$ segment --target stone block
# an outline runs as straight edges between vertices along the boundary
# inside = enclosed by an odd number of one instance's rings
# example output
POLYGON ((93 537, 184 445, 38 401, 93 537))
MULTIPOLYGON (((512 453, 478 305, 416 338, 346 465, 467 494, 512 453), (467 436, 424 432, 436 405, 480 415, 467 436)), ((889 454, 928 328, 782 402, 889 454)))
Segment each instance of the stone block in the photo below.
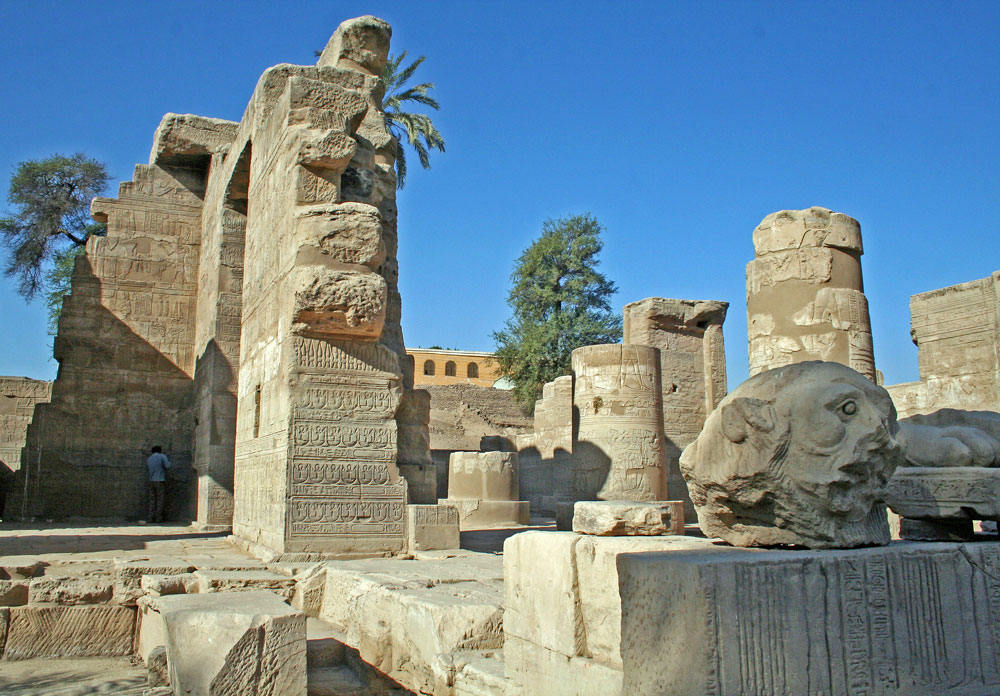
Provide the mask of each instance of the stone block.
POLYGON ((167 559, 157 560, 125 560, 115 559, 113 599, 115 603, 125 605, 134 605, 143 592, 141 585, 142 575, 176 575, 191 572, 195 570, 194 566, 167 559))
POLYGON ((10 609, 5 607, 0 608, 0 657, 3 656, 5 646, 8 632, 10 617, 10 609))
POLYGON ((83 605, 107 603, 112 598, 113 582, 110 575, 95 574, 78 576, 44 576, 32 579, 29 585, 29 603, 36 604, 83 605))
POLYGON ((133 607, 96 605, 92 606, 25 606, 11 609, 9 630, 3 659, 14 660, 44 657, 122 656, 131 654, 136 611, 133 607))
POLYGON ((777 696, 808 694, 869 694, 935 696, 997 693, 1000 683, 1000 608, 994 598, 1000 595, 1000 543, 926 544, 901 542, 887 547, 837 551, 758 551, 718 548, 692 553, 626 555, 618 561, 622 607, 622 649, 625 693, 640 695, 767 694, 777 696))
POLYGON ((144 596, 137 601, 137 623, 135 643, 135 654, 148 664, 152 653, 158 647, 166 645, 166 630, 162 616, 159 612, 156 597, 144 596))
POLYGON ((165 686, 169 685, 169 673, 165 646, 159 644, 150 653, 145 662, 147 669, 147 687, 154 687, 165 686))
POLYGON ((432 463, 426 464, 398 464, 400 475, 407 481, 408 500, 411 504, 424 505, 435 505, 437 498, 437 467, 432 463))
POLYGON ((407 547, 409 551, 460 549, 459 512, 456 507, 449 505, 407 505, 407 547))
POLYGON ((433 693, 439 661, 459 651, 498 650, 503 642, 503 576, 500 559, 494 555, 472 554, 461 558, 419 561, 393 560, 350 561, 327 565, 327 585, 320 618, 342 632, 344 644, 358 651, 361 660, 415 692, 433 693))
POLYGON ((266 591, 273 592, 284 600, 290 599, 294 590, 295 581, 291 577, 267 570, 198 570, 193 574, 197 583, 198 591, 202 593, 246 591, 266 591))
POLYGON ((176 692, 217 696, 240 696, 247 694, 278 696, 304 695, 306 691, 306 633, 305 616, 289 606, 273 593, 248 591, 235 593, 167 596, 156 599, 156 606, 162 616, 166 629, 166 648, 170 682, 176 692))
POLYGON ((603 536, 654 536, 684 533, 684 501, 642 502, 612 501, 577 501, 574 506, 573 531, 579 534, 603 536))
POLYGON ((889 481, 887 502, 892 510, 905 518, 924 519, 1000 519, 1000 469, 979 467, 899 467, 889 481))
POLYGON ((622 661, 620 652, 622 611, 618 587, 617 561, 622 554, 653 551, 677 551, 712 548, 712 542, 706 539, 678 536, 644 537, 600 537, 558 532, 527 532, 510 537, 504 544, 504 607, 505 661, 508 676, 535 694, 574 694, 569 684, 580 684, 577 668, 584 667, 606 686, 593 693, 619 693, 621 688, 622 661))
POLYGON ((29 587, 28 582, 21 580, 0 580, 0 606, 19 606, 27 604, 29 599, 29 587))
POLYGON ((181 573, 169 575, 152 574, 141 576, 140 587, 143 593, 152 597, 167 595, 193 593, 198 591, 197 579, 193 573, 181 573))
POLYGON ((557 531, 572 531, 573 527, 573 520, 575 512, 575 503, 572 501, 557 501, 554 505, 557 531))
POLYGON ((290 602, 292 606, 309 616, 314 617, 318 615, 322 604, 326 578, 324 564, 315 564, 295 576, 295 588, 290 602))
POLYGON ((465 530, 518 525, 527 525, 530 520, 530 503, 526 501, 492 500, 458 499, 449 498, 440 500, 438 504, 456 508, 458 512, 460 529, 465 530))

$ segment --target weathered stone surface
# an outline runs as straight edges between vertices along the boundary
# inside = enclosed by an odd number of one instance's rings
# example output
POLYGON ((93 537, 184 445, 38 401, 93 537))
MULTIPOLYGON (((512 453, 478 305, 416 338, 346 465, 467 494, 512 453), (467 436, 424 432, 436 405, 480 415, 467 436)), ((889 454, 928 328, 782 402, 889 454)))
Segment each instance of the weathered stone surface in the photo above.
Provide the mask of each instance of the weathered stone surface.
POLYGON ((167 113, 163 116, 156 130, 149 160, 150 165, 198 166, 213 155, 225 155, 237 135, 239 124, 231 121, 188 114, 167 113))
POLYGON ((28 603, 29 593, 29 586, 26 580, 0 580, 0 606, 20 606, 28 603))
POLYGON ((621 627, 622 616, 617 564, 622 554, 712 548, 711 540, 676 536, 648 537, 598 537, 556 532, 526 532, 509 537, 504 544, 504 651, 506 675, 519 686, 513 693, 562 694, 600 693, 605 694, 622 694, 621 627), (541 566, 547 569, 544 574, 537 571, 541 566))
POLYGON ((11 609, 9 628, 4 656, 4 660, 17 660, 41 657, 119 656, 131 654, 136 612, 135 608, 103 605, 88 606, 24 606, 11 609))
POLYGON ((579 415, 579 424, 573 450, 574 498, 579 499, 630 500, 663 500, 667 495, 661 385, 659 370, 660 359, 658 349, 648 346, 612 344, 587 346, 572 351, 572 365, 574 380, 574 409, 579 415))
POLYGON ((458 549, 460 545, 459 512, 456 507, 449 505, 407 505, 407 549, 412 552, 416 551, 458 549))
POLYGON ((0 607, 0 655, 2 657, 5 646, 9 627, 10 613, 10 609, 5 607, 0 607))
MULTIPOLYGON (((49 402, 53 383, 24 377, 0 376, 0 493, 8 489, 12 471, 20 470, 21 451, 25 443, 27 429, 33 417, 35 405, 49 402)), ((0 508, 0 520, 6 515, 8 519, 16 517, 19 513, 15 503, 7 513, 0 508)), ((15 501, 14 491, 9 491, 10 501, 15 501)))
POLYGON ((889 532, 884 504, 887 482, 900 461, 900 449, 893 436, 896 428, 894 409, 886 391, 844 365, 836 363, 808 362, 777 368, 750 378, 727 396, 709 418, 699 438, 684 451, 680 461, 702 529, 708 537, 719 537, 736 546, 800 545, 810 547, 844 547, 889 543, 889 532))
POLYGON ((294 607, 305 613, 307 616, 314 617, 318 615, 321 608, 326 580, 324 564, 315 564, 308 567, 295 576, 295 588, 290 603, 294 607))
POLYGON ((667 489, 672 497, 685 502, 685 514, 692 519, 696 515, 678 466, 680 453, 700 432, 708 415, 726 394, 727 380, 722 327, 727 313, 728 303, 719 301, 701 301, 652 297, 625 305, 623 312, 624 329, 623 343, 657 347, 660 358, 661 394, 667 468, 667 489))
POLYGON ((304 695, 306 691, 306 633, 305 616, 287 605, 277 596, 269 592, 236 592, 204 595, 175 595, 158 598, 155 603, 166 626, 166 648, 170 682, 177 693, 204 694, 214 696, 240 696, 249 694, 260 696, 304 695))
POLYGON ((140 587, 143 593, 152 597, 156 597, 164 595, 193 593, 198 591, 197 579, 194 573, 181 573, 177 574, 145 574, 141 576, 140 587))
POLYGON ((914 295, 910 297, 911 334, 918 349, 920 381, 887 386, 901 418, 948 408, 1000 411, 1000 324, 1000 271, 995 271, 989 277, 914 295))
POLYGON ((114 585, 113 598, 115 603, 125 605, 135 604, 136 599, 143 594, 141 580, 144 575, 174 575, 190 573, 196 569, 193 565, 182 563, 178 563, 172 559, 165 559, 136 561, 131 560, 116 561, 114 569, 114 585))
POLYGON ((197 583, 198 591, 202 593, 245 591, 269 591, 285 600, 291 599, 295 583, 293 578, 268 570, 197 570, 193 575, 197 583))
MULTIPOLYGON (((260 554, 318 554, 348 556, 393 553, 403 549, 407 484, 398 472, 400 423, 420 427, 400 412, 403 392, 412 388, 412 375, 403 349, 396 262, 395 145, 380 108, 378 75, 388 53, 389 26, 380 20, 366 16, 341 24, 315 67, 277 66, 262 75, 241 125, 241 135, 253 149, 248 175, 254 183, 248 206, 259 213, 247 218, 241 328, 233 533, 240 543, 260 554)), ((223 166, 235 170, 241 147, 232 149, 223 166)))
POLYGON ((890 480, 886 500, 892 510, 905 518, 926 519, 955 519, 971 521, 975 519, 1000 519, 1000 469, 975 467, 907 467, 899 467, 890 480))
POLYGON ((908 465, 919 467, 1000 467, 1000 413, 983 411, 967 411, 947 408, 928 414, 919 414, 900 420, 897 438, 903 448, 903 455, 908 465))
POLYGON ((358 651, 360 659, 414 692, 433 693, 437 675, 444 671, 456 652, 475 650, 498 650, 503 642, 503 574, 500 557, 490 554, 471 554, 461 558, 422 561, 378 560, 336 562, 327 564, 327 585, 320 617, 342 632, 344 643, 358 651))
POLYGON ((146 661, 147 671, 147 687, 169 686, 169 672, 167 660, 166 649, 165 645, 157 645, 150 653, 146 661))
POLYGON ((575 503, 572 527, 573 531, 579 534, 602 536, 655 536, 684 533, 684 510, 682 501, 635 502, 621 501, 579 501, 575 503))
POLYGON ((32 579, 29 586, 29 600, 31 604, 49 604, 68 605, 99 604, 108 602, 112 598, 113 580, 110 574, 87 574, 78 576, 44 576, 32 579))
POLYGON ((457 511, 461 530, 515 524, 527 524, 529 517, 529 502, 518 501, 519 483, 518 470, 519 461, 517 452, 486 452, 456 452, 451 454, 449 468, 448 498, 440 500, 440 504, 454 507, 457 511))
POLYGON ((902 543, 883 548, 830 552, 707 550, 696 553, 662 553, 627 555, 618 562, 622 607, 621 639, 625 694, 695 696, 710 694, 903 694, 914 696, 994 693, 1000 683, 1000 643, 996 639, 1000 618, 994 598, 1000 590, 1000 545, 993 543, 963 544, 924 544, 902 543))
POLYGON ((863 252, 859 223, 849 216, 820 207, 780 211, 767 216, 753 232, 756 259, 747 265, 747 304, 750 375, 784 365, 811 360, 835 361, 847 365, 874 381, 875 375, 870 320, 863 288, 860 259, 863 252))

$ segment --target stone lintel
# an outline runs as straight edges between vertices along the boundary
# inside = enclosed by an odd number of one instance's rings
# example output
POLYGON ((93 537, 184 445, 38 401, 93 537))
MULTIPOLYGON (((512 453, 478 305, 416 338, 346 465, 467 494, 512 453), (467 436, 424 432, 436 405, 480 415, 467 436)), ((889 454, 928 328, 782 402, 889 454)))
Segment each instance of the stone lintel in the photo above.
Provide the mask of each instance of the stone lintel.
POLYGON ((149 160, 150 165, 173 166, 197 166, 204 163, 214 154, 225 154, 236 137, 239 127, 239 123, 227 120, 188 114, 167 113, 163 117, 155 132, 149 160))

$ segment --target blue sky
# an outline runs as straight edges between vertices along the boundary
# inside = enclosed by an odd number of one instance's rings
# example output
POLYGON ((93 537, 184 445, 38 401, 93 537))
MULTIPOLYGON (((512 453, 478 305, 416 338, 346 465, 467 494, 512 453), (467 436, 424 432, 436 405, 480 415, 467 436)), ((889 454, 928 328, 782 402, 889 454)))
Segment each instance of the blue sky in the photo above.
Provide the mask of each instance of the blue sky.
MULTIPOLYGON (((81 151, 108 163, 114 182, 130 179, 133 164, 147 160, 154 128, 165 111, 239 119, 261 71, 280 62, 309 64, 341 20, 370 12, 391 22, 394 50, 429 56, 416 77, 434 82, 442 110, 434 117, 449 148, 427 173, 414 167, 398 203, 404 334, 408 345, 491 350, 491 334, 509 314, 505 302, 512 262, 539 233, 543 219, 590 211, 606 226, 601 268, 619 287, 615 305, 651 296, 730 301, 725 334, 731 388, 747 376, 744 267, 752 257, 751 231, 764 216, 775 210, 823 205, 859 219, 866 249, 863 266, 873 325, 876 362, 889 384, 918 378, 916 349, 909 340, 909 295, 985 276, 1000 268, 996 214, 1000 197, 1000 2, 372 2, 366 3, 0 2, 0 174, 4 188, 17 161, 81 151)), ((0 373, 52 379, 56 369, 41 303, 26 306, 9 279, 0 277, 0 373)))

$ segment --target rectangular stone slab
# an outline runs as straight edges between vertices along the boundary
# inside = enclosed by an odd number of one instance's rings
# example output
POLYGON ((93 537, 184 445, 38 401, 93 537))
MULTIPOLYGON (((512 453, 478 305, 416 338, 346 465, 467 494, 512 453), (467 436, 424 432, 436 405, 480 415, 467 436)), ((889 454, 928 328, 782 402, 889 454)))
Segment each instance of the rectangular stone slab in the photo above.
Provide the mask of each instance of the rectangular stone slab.
POLYGON ((131 654, 136 610, 132 607, 94 605, 86 606, 15 607, 11 609, 9 629, 3 660, 15 660, 44 657, 122 656, 131 654))
POLYGON ((890 480, 887 502, 894 512, 905 517, 917 519, 1000 519, 1000 469, 976 467, 900 467, 890 480))
POLYGON ((625 555, 618 560, 622 609, 622 654, 625 678, 623 693, 639 696, 658 694, 680 696, 764 693, 774 696, 797 696, 805 694, 940 696, 1000 693, 1000 543, 896 543, 886 547, 837 551, 758 551, 735 549, 625 555))

